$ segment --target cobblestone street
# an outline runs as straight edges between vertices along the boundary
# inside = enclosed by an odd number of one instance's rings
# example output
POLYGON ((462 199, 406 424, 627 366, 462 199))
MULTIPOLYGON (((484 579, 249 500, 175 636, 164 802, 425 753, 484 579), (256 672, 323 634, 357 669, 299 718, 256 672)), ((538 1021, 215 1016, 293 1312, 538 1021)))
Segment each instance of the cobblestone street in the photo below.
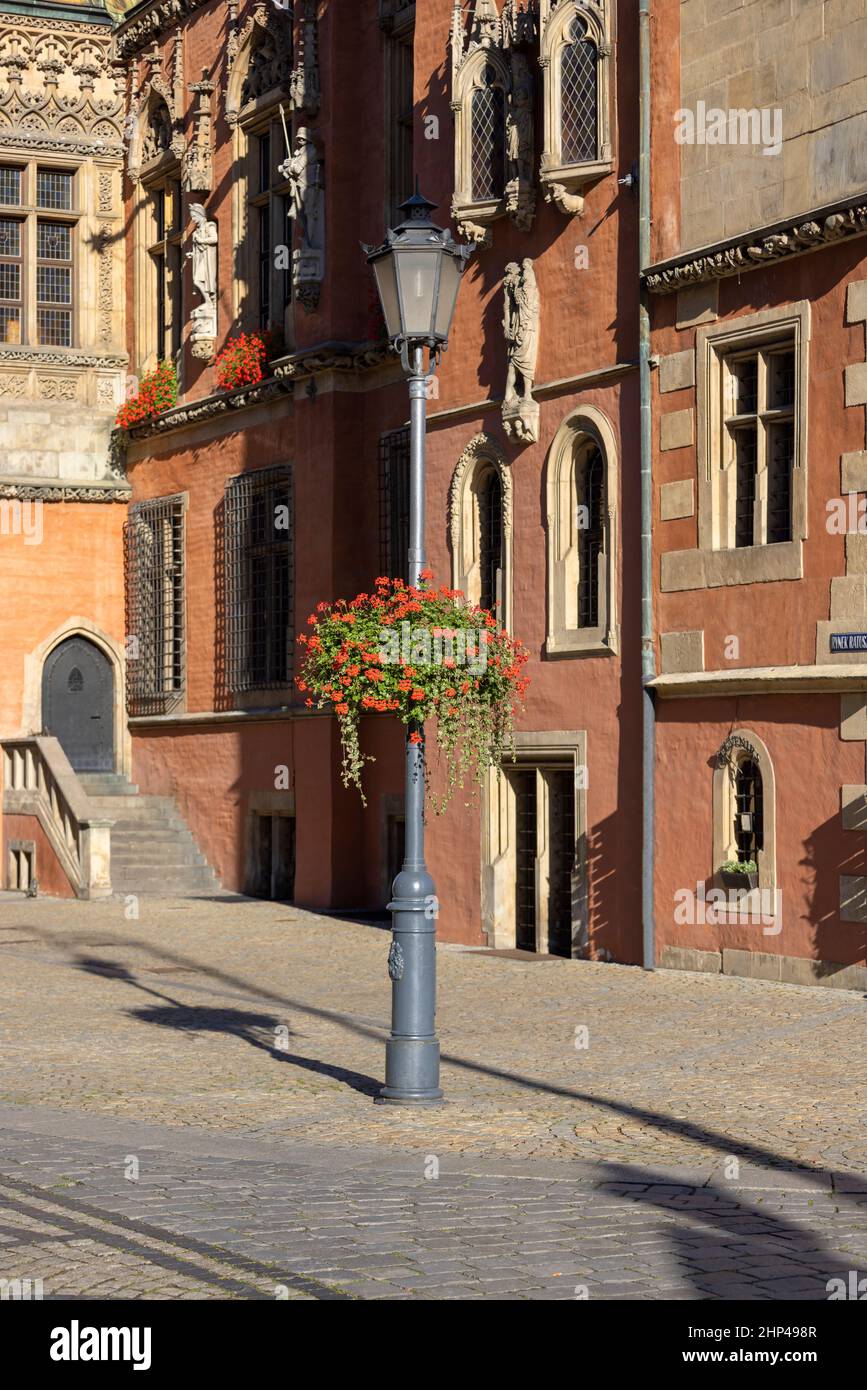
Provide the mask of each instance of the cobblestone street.
POLYGON ((0 905, 4 1005, 0 1062, 0 1279, 43 1279, 44 1297, 333 1298, 827 1298, 827 1280, 867 1268, 864 999, 857 993, 545 958, 518 958, 446 947, 439 951, 439 1022, 447 1105, 422 1112, 374 1106, 389 1018, 388 933, 274 904, 222 897, 184 901, 141 899, 139 920, 126 921, 121 900, 93 904, 5 898, 0 905))

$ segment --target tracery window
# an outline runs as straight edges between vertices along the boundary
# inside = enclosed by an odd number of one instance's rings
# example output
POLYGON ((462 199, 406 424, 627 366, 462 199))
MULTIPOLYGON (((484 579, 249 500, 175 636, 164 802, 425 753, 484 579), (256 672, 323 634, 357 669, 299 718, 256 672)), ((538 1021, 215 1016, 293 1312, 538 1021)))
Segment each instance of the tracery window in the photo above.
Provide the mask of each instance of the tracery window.
POLYGON ((554 201, 565 214, 581 212, 585 185, 613 168, 609 107, 610 99, 612 45, 609 32, 611 22, 609 0, 540 0, 540 61, 544 76, 544 147, 540 173, 547 201, 554 201))
POLYGON ((0 165, 0 343, 71 347, 76 341, 76 286, 75 259, 79 252, 79 220, 77 180, 74 170, 51 167, 32 161, 23 165, 0 165))

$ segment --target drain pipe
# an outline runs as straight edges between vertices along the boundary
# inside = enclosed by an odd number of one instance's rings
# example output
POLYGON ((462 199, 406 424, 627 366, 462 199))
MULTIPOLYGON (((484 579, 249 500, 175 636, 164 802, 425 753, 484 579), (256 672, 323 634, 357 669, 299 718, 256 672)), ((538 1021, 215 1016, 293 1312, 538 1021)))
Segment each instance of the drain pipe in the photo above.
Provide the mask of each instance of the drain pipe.
POLYGON ((648 685, 656 675, 653 623, 652 556, 652 462, 650 329, 648 297, 642 274, 650 261, 650 226, 651 204, 650 171, 650 63, 649 0, 639 0, 640 136, 639 161, 639 324, 641 559, 641 662, 642 684, 642 915, 643 967, 649 971, 655 968, 654 875, 655 708, 653 692, 648 685))

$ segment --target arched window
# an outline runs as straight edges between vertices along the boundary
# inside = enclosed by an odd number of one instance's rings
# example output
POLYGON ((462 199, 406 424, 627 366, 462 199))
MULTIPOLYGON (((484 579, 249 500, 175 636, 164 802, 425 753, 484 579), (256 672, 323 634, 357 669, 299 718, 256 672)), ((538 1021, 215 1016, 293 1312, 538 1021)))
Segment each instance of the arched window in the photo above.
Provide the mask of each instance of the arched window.
POLYGON ((474 87, 471 97, 471 167, 472 171, 471 186, 473 200, 483 201, 503 198, 505 178, 505 94, 496 72, 491 66, 486 66, 481 73, 479 84, 474 87))
POLYGON ((479 606, 493 612, 500 601, 502 570, 502 488, 497 471, 492 467, 480 478, 477 493, 478 498, 479 560, 479 606))
POLYGON ((728 864, 755 862, 758 870, 758 888, 776 889, 775 774, 769 751, 760 737, 750 729, 738 727, 731 730, 713 757, 713 874, 718 875, 728 864))
POLYGON ((464 450, 455 469, 450 490, 450 521, 453 587, 463 592, 470 602, 495 613, 502 627, 511 629, 512 585, 511 567, 512 537, 511 475, 504 455, 495 440, 483 433, 474 437, 464 450))
POLYGON ((581 455, 575 467, 578 539, 578 628, 596 628, 599 622, 599 574, 604 545, 605 488, 602 452, 594 441, 588 441, 580 450, 581 455))
POLYGON ((598 152, 597 135, 597 48, 592 39, 588 37, 586 23, 576 15, 569 31, 569 41, 562 49, 560 61, 560 95, 561 151, 563 164, 573 164, 596 160, 598 152))
POLYGON ((566 418, 553 439, 546 469, 548 582, 547 597, 548 618, 546 648, 549 655, 617 650, 619 640, 616 613, 616 443, 609 420, 596 407, 586 406, 566 418))
POLYGON ((611 8, 607 0, 539 0, 540 56, 544 88, 544 145, 540 173, 547 201, 553 201, 567 216, 582 212, 585 186, 613 168, 610 107, 612 47, 610 34, 611 8))

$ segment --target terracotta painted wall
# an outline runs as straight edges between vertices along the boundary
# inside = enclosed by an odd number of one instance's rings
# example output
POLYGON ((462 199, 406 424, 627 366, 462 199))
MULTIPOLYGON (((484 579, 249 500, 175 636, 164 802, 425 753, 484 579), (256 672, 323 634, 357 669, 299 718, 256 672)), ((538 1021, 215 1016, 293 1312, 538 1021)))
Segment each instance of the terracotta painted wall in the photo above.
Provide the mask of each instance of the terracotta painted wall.
POLYGON ((864 875, 867 850, 864 834, 843 830, 840 814, 840 786, 864 782, 864 743, 842 742, 839 736, 840 696, 744 696, 739 699, 665 700, 658 705, 658 759, 657 798, 662 814, 657 818, 655 902, 659 955, 668 945, 718 951, 726 947, 850 964, 867 959, 867 927, 839 920, 839 875, 864 875), (750 729, 766 744, 773 763, 776 782, 776 848, 777 886, 781 891, 782 931, 766 934, 761 924, 737 923, 680 925, 675 922, 675 893, 704 883, 706 892, 712 887, 712 757, 733 727, 750 729))

